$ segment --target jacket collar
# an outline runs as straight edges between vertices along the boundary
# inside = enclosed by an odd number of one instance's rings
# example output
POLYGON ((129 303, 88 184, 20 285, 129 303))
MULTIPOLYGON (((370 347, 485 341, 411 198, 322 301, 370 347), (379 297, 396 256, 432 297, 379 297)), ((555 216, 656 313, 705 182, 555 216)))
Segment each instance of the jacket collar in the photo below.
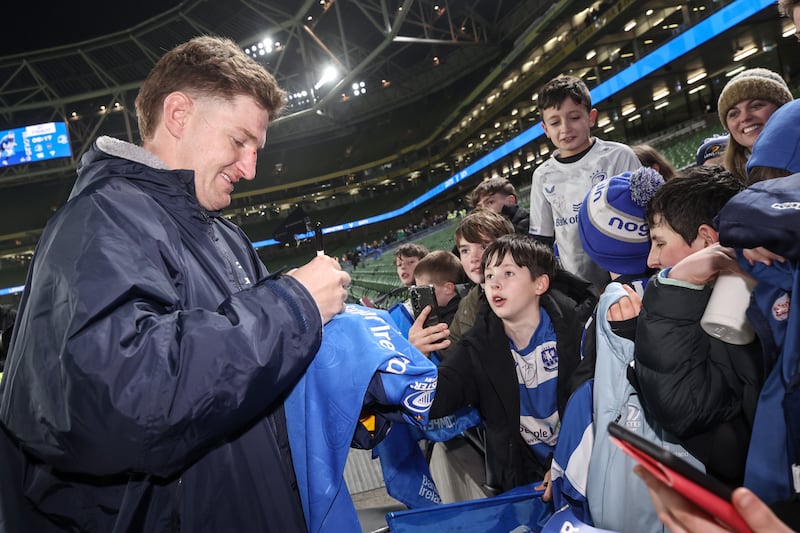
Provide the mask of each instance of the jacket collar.
POLYGON ((135 162, 141 163, 155 169, 168 170, 167 165, 156 156, 150 152, 141 147, 122 140, 106 136, 101 136, 95 142, 95 147, 99 150, 109 155, 135 162))
POLYGON ((184 204, 201 218, 207 220, 221 216, 221 211, 207 211, 198 204, 195 189, 193 170, 170 170, 164 162, 150 152, 139 146, 112 137, 102 136, 96 140, 91 149, 82 156, 78 169, 78 176, 70 197, 74 197, 103 179, 118 176, 131 180, 154 196, 162 198, 182 198, 184 204))

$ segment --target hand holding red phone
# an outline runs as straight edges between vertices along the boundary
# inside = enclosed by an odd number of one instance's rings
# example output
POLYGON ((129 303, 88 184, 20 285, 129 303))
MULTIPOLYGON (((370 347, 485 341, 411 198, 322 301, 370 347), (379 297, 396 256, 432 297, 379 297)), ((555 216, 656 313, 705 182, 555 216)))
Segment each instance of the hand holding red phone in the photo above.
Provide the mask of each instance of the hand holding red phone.
POLYGON ((644 469, 668 488, 683 496, 697 507, 702 509, 711 520, 728 527, 720 531, 734 531, 740 533, 750 533, 752 530, 733 506, 731 488, 718 480, 706 474, 663 448, 620 425, 612 422, 608 426, 609 436, 613 442, 640 464, 637 468, 644 469))
MULTIPOLYGON (((713 517, 664 483, 640 465, 634 468, 634 472, 641 477, 647 486, 652 500, 660 518, 671 531, 679 531, 703 533, 721 533, 730 532, 729 528, 723 526, 713 517)), ((792 530, 779 520, 764 502, 759 499, 748 489, 738 488, 732 493, 732 504, 735 510, 754 533, 790 533, 792 530)))

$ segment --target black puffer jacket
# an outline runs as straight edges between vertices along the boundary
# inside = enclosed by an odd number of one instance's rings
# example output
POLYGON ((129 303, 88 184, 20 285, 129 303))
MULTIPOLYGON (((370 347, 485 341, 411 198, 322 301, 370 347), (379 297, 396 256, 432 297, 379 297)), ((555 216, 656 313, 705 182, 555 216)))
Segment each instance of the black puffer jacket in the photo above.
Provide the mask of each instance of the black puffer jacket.
POLYGON ((699 324, 710 295, 710 289, 697 290, 666 284, 657 276, 647 285, 636 331, 635 356, 635 384, 645 411, 668 431, 678 437, 683 445, 704 464, 709 472, 730 483, 741 483, 758 396, 763 379, 763 364, 759 340, 743 346, 727 344, 706 334, 699 324))
POLYGON ((508 218, 514 227, 516 233, 525 235, 529 234, 530 218, 530 214, 528 210, 516 204, 503 205, 501 212, 504 216, 508 218))

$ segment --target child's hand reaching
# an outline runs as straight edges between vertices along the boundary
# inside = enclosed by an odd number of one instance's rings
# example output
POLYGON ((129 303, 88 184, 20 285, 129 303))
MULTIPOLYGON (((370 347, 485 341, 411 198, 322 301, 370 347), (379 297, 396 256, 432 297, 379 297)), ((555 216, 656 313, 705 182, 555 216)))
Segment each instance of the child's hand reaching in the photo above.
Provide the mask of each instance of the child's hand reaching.
POLYGON ((545 475, 541 485, 535 487, 535 490, 540 490, 544 489, 544 493, 542 496, 542 500, 546 502, 550 501, 552 497, 551 475, 551 470, 548 469, 545 475))
POLYGON ((632 318, 638 317, 642 307, 642 300, 638 293, 629 285, 623 284, 623 287, 628 295, 621 298, 609 307, 606 317, 609 322, 628 320, 632 318))

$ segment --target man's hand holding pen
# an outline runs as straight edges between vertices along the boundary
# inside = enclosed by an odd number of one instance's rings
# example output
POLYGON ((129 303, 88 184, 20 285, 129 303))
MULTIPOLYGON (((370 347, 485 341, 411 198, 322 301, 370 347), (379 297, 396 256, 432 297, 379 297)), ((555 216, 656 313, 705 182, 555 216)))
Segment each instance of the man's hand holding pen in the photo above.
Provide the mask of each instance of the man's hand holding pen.
POLYGON ((349 274, 343 271, 338 261, 325 255, 323 241, 321 224, 317 222, 315 232, 316 257, 307 264, 288 273, 302 283, 311 294, 318 306, 322 317, 323 323, 327 323, 334 316, 344 310, 346 300, 351 280, 349 274))
POLYGON ((348 273, 344 272, 336 260, 323 254, 316 257, 307 264, 287 273, 298 280, 311 294, 318 306, 324 323, 330 320, 337 314, 343 311, 351 279, 348 273))

